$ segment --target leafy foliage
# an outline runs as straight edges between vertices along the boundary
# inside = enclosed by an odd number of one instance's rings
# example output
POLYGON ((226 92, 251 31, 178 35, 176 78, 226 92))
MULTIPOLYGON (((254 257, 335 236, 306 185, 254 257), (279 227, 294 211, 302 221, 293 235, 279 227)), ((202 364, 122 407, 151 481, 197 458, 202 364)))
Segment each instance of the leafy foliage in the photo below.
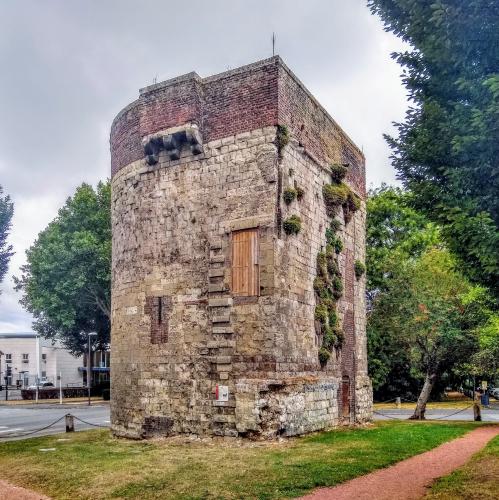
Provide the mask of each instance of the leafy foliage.
POLYGON ((297 234, 300 232, 301 228, 301 219, 298 215, 293 215, 283 221, 283 228, 286 234, 290 235, 293 234, 297 234))
POLYGON ((386 28, 411 45, 410 50, 392 55, 404 69, 403 80, 413 104, 407 112, 405 122, 397 124, 398 138, 386 137, 393 150, 393 162, 404 184, 413 194, 411 201, 431 219, 441 225, 443 237, 451 251, 460 259, 463 272, 473 280, 488 286, 497 297, 499 290, 499 98, 499 2, 488 0, 368 0, 372 12, 380 16, 386 28))
POLYGON ((282 157, 282 152, 285 146, 289 143, 290 137, 289 131, 287 127, 284 125, 277 125, 276 136, 276 144, 278 151, 279 158, 280 157, 282 157))
POLYGON ((111 193, 110 183, 99 183, 96 190, 86 184, 82 184, 59 211, 58 215, 39 235, 36 241, 27 251, 27 264, 21 268, 22 276, 16 280, 16 288, 24 293, 21 302, 35 317, 34 327, 43 337, 51 339, 58 338, 74 353, 84 352, 88 332, 97 332, 97 343, 103 346, 109 344, 110 326, 111 223, 110 213, 111 193))
POLYGON ((7 239, 9 232, 14 209, 12 201, 8 195, 4 195, 2 186, 0 186, 0 283, 2 282, 7 272, 10 259, 13 254, 12 249, 12 245, 7 245, 7 239))
POLYGON ((366 265, 369 270, 367 285, 368 300, 371 304, 377 293, 386 290, 392 276, 392 271, 397 262, 420 256, 426 250, 441 243, 438 228, 423 215, 411 207, 411 195, 399 188, 383 185, 379 188, 370 191, 367 199, 366 260, 366 265))
POLYGON ((347 165, 339 164, 332 164, 330 167, 331 171, 331 175, 334 182, 339 183, 344 179, 348 171, 348 167, 347 165))
POLYGON ((375 373, 374 381, 379 387, 388 381, 394 389, 395 381, 392 377, 392 372, 401 377, 399 390, 414 390, 417 382, 431 376, 432 387, 438 377, 466 360, 478 350, 478 338, 476 327, 487 319, 475 313, 475 301, 467 301, 470 292, 479 287, 474 287, 455 269, 455 263, 447 250, 434 248, 422 254, 419 258, 402 261, 395 267, 385 290, 376 297, 373 309, 369 317, 369 345, 371 351, 377 348, 375 364, 371 369, 375 373), (405 367, 407 371, 404 376, 401 367, 405 367))
POLYGON ((357 279, 359 279, 364 275, 366 271, 366 267, 364 263, 358 260, 356 260, 354 264, 354 268, 355 274, 357 279))
MULTIPOLYGON (((431 294, 431 315, 443 315, 437 322, 457 342, 460 334, 473 344, 460 341, 458 347, 469 353, 479 352, 478 339, 482 339, 482 332, 493 316, 493 300, 485 288, 471 285, 462 274, 462 269, 454 261, 441 241, 439 228, 422 214, 412 208, 412 194, 385 185, 370 192, 367 203, 367 264, 369 271, 367 278, 368 318, 367 327, 368 339, 369 369, 377 399, 387 399, 395 396, 412 397, 419 391, 425 370, 421 357, 425 344, 421 339, 416 342, 417 325, 411 323, 411 317, 424 318, 420 304, 430 311, 429 300, 424 298, 423 288, 429 289, 424 294, 431 294), (459 290, 453 297, 439 287, 453 280, 459 290)), ((461 373, 470 373, 469 368, 462 365, 469 360, 462 352, 457 359, 452 359, 453 352, 450 348, 448 353, 439 351, 434 357, 439 358, 438 369, 440 374, 450 375, 457 367, 461 367, 461 373)), ((461 349, 456 349, 455 353, 459 355, 461 349)))
POLYGON ((297 193, 296 189, 292 188, 286 188, 283 192, 283 199, 287 205, 291 204, 296 198, 297 197, 297 193))
POLYGON ((323 195, 326 206, 330 215, 334 215, 337 208, 347 202, 349 193, 350 190, 346 184, 340 183, 342 184, 328 184, 324 185, 323 190, 323 195))

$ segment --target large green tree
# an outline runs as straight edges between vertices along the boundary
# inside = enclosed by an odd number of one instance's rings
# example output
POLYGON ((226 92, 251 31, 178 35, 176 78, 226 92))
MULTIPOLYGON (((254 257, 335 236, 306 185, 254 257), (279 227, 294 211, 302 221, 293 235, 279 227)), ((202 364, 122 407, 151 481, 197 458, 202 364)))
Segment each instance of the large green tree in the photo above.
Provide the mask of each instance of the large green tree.
POLYGON ((10 259, 13 254, 12 249, 12 245, 7 244, 7 239, 11 225, 14 207, 9 195, 4 195, 2 186, 0 186, 0 283, 2 282, 7 272, 10 259))
POLYGON ((440 243, 438 228, 423 215, 410 207, 411 195, 398 188, 384 185, 369 192, 367 203, 367 254, 366 258, 367 270, 367 280, 368 318, 367 327, 369 370, 376 398, 382 400, 398 396, 411 398, 417 393, 420 383, 419 378, 412 375, 410 354, 405 337, 401 337, 397 324, 391 324, 396 318, 389 316, 384 317, 382 311, 391 305, 384 300, 375 300, 379 297, 384 297, 391 289, 393 281, 398 274, 402 263, 420 257, 423 252, 440 243))
POLYGON ((460 259, 463 272, 473 280, 488 286, 498 297, 499 291, 499 40, 499 2, 494 0, 367 0, 372 12, 380 16, 387 31, 391 31, 409 44, 409 50, 392 55, 404 67, 403 80, 412 103, 403 123, 398 123, 398 138, 388 138, 393 151, 393 162, 405 186, 412 192, 414 204, 442 227, 442 233, 450 250, 460 259))
POLYGON ((443 374, 448 373, 457 365, 469 359, 479 348, 477 328, 488 319, 483 313, 483 304, 485 290, 479 286, 470 284, 456 268, 455 260, 447 250, 440 248, 432 248, 417 258, 400 262, 394 269, 390 282, 386 290, 378 295, 370 319, 371 324, 378 329, 384 329, 388 336, 397 340, 399 347, 409 359, 409 375, 423 382, 414 414, 414 418, 424 418, 426 404, 437 381, 443 374))
POLYGON ((110 287, 111 257, 110 182, 98 184, 96 190, 87 184, 82 184, 59 211, 57 217, 39 235, 33 246, 27 250, 27 264, 22 267, 22 276, 16 280, 16 287, 23 292, 22 305, 35 316, 34 328, 45 338, 61 340, 73 353, 84 353, 88 332, 97 332, 97 345, 104 346, 109 343, 110 333, 110 287))

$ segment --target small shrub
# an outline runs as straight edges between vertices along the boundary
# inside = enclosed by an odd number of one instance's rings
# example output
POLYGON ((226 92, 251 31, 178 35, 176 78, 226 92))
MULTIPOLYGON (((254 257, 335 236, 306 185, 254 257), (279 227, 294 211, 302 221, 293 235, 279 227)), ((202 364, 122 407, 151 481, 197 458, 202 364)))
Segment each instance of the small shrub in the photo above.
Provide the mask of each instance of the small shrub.
POLYGON ((341 226, 341 222, 337 219, 333 218, 330 224, 330 230, 334 233, 335 233, 339 230, 341 226))
POLYGON ((343 292, 343 286, 341 278, 339 276, 335 276, 332 280, 332 286, 335 291, 339 292, 343 292))
POLYGON ((335 251, 338 255, 343 249, 343 245, 342 241, 338 238, 336 238, 334 242, 334 245, 335 251))
POLYGON ((327 258, 327 262, 326 264, 327 270, 330 275, 338 275, 340 274, 339 269, 339 267, 334 257, 334 255, 330 254, 328 254, 327 258))
POLYGON ((318 277, 317 276, 314 280, 314 291, 316 292, 320 299, 329 299, 330 297, 330 292, 329 287, 327 282, 324 278, 318 277))
POLYGON ((363 275, 364 275, 366 271, 366 267, 364 263, 358 260, 356 260, 354 265, 355 273, 356 278, 358 279, 363 275))
POLYGON ((339 183, 343 180, 346 175, 348 171, 348 169, 347 165, 338 164, 334 164, 330 166, 332 179, 337 183, 339 183))
POLYGON ((317 257, 317 272, 318 276, 325 277, 327 277, 328 261, 326 254, 324 252, 320 252, 317 257))
POLYGON ((297 199, 299 201, 303 198, 304 194, 304 192, 303 188, 302 188, 298 186, 295 187, 297 199))
POLYGON ((330 351, 334 348, 336 340, 336 337, 335 337, 333 328, 325 328, 323 339, 322 347, 330 351))
POLYGON ((338 317, 336 312, 334 309, 330 309, 328 315, 328 322, 330 327, 334 327, 337 325, 338 321, 338 317))
POLYGON ((351 190, 348 196, 348 208, 352 211, 354 212, 360 209, 361 205, 361 198, 356 194, 352 191, 351 190))
POLYGON ((286 204, 288 205, 292 203, 297 196, 297 191, 293 188, 286 188, 283 193, 283 198, 286 204))
POLYGON ((315 311, 315 320, 320 321, 321 325, 325 325, 328 321, 329 313, 328 309, 324 304, 320 304, 316 306, 315 311))
POLYGON ((298 234, 301 229, 301 221, 300 217, 296 215, 293 215, 287 219, 283 222, 283 228, 286 234, 290 235, 293 234, 298 234))
POLYGON ((276 144, 278 151, 280 157, 282 152, 282 151, 285 146, 289 143, 289 133, 288 128, 284 125, 277 125, 276 140, 276 144))
POLYGON ((330 215, 336 213, 337 208, 347 202, 349 193, 349 188, 344 184, 326 184, 323 188, 323 195, 327 210, 330 215))
POLYGON ((323 299, 321 302, 328 310, 329 311, 335 310, 336 306, 336 302, 332 299, 330 298, 326 298, 328 299, 323 299))
POLYGON ((326 365, 331 356, 331 352, 323 347, 322 346, 319 350, 318 357, 319 357, 319 361, 321 365, 322 366, 326 365))
POLYGON ((344 336, 343 332, 341 328, 336 328, 335 331, 336 339, 336 343, 335 347, 341 347, 344 341, 344 336))

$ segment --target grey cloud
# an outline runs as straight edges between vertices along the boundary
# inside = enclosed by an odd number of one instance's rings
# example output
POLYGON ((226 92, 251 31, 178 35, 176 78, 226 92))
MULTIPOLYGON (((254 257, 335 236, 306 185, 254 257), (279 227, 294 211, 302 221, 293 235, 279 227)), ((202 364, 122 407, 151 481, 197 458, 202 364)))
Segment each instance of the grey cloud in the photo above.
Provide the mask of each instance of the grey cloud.
MULTIPOLYGON (((0 3, 0 117, 0 182, 17 203, 12 238, 17 253, 11 264, 11 274, 17 274, 26 248, 53 217, 64 201, 82 181, 94 183, 109 176, 108 131, 113 117, 124 105, 136 98, 140 87, 194 70, 203 77, 271 56, 271 32, 277 33, 277 52, 359 145, 363 145, 368 161, 368 183, 393 182, 394 174, 388 160, 389 151, 381 136, 390 126, 391 119, 401 119, 406 106, 405 96, 399 80, 399 69, 388 54, 401 47, 400 42, 384 32, 378 20, 370 14, 363 0, 310 0, 306 2, 279 0, 193 0, 186 2, 167 0, 44 0, 0 3)), ((30 319, 18 304, 10 282, 5 282, 0 300, 0 329, 13 328, 24 331, 30 319)))

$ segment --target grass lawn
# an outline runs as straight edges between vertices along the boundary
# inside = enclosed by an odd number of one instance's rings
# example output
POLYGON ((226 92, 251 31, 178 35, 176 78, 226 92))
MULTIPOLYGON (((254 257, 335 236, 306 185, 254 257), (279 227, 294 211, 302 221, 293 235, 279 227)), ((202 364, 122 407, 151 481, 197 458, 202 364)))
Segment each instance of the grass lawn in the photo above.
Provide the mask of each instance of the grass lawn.
POLYGON ((499 435, 489 443, 484 450, 477 454, 464 466, 451 474, 440 479, 434 484, 429 494, 425 498, 433 500, 469 499, 484 500, 496 500, 499 496, 499 435))
POLYGON ((180 498, 184 499, 205 498, 256 498, 265 499, 294 497, 305 493, 315 487, 333 485, 430 449, 459 436, 477 426, 473 423, 435 422, 379 422, 370 427, 361 429, 341 429, 278 442, 216 441, 191 441, 177 439, 135 442, 112 438, 107 430, 96 430, 9 442, 0 444, 0 467, 2 479, 46 494, 56 499, 115 498, 180 498), (55 451, 39 451, 54 447, 55 451), (57 440, 69 437, 69 441, 57 440))

